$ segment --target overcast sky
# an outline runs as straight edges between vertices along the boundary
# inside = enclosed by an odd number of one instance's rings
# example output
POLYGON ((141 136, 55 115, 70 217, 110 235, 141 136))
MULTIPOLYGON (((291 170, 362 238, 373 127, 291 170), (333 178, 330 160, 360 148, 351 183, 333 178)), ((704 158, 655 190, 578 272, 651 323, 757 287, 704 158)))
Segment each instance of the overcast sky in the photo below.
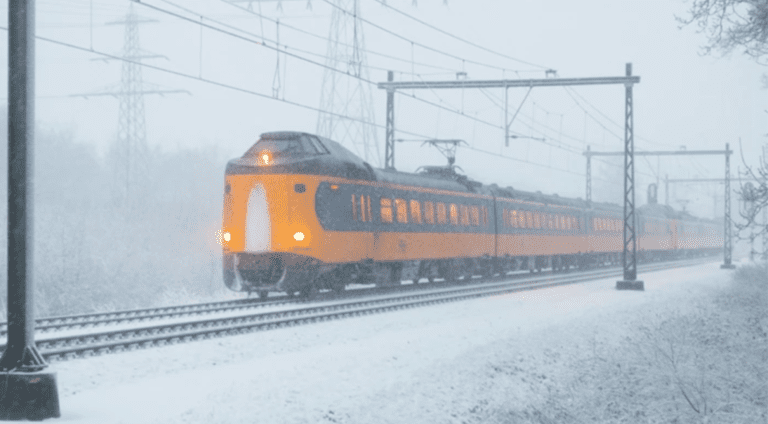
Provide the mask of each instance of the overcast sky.
MULTIPOLYGON (((722 149, 727 141, 736 149, 740 138, 746 160, 754 162, 768 132, 767 91, 761 88, 760 76, 767 71, 739 53, 724 57, 701 56, 704 37, 692 27, 680 29, 674 17, 685 15, 687 4, 681 1, 447 0, 387 0, 387 4, 454 35, 501 54, 493 54, 437 32, 371 0, 360 0, 361 16, 408 39, 403 41, 364 22, 361 27, 369 51, 399 57, 400 61, 367 53, 368 75, 372 81, 385 81, 387 68, 396 71, 395 79, 454 80, 458 71, 465 71, 468 79, 545 78, 544 69, 555 69, 559 77, 623 76, 628 61, 642 81, 634 87, 636 150, 694 149, 722 149), (430 52, 427 47, 452 55, 430 52)), ((445 106, 446 110, 400 95, 396 96, 397 138, 418 140, 427 137, 464 139, 473 149, 460 149, 456 162, 471 177, 484 182, 583 198, 585 158, 579 153, 589 144, 593 150, 622 150, 624 86, 591 86, 572 88, 534 88, 510 129, 521 137, 503 147, 502 89, 407 92, 425 100, 445 106)), ((280 25, 280 39, 289 52, 323 64, 333 9, 325 0, 310 0, 253 2, 252 9, 268 17, 264 19, 247 12, 248 2, 147 0, 143 3, 205 23, 233 26, 253 33, 246 40, 208 29, 142 4, 133 5, 141 16, 156 21, 139 26, 142 49, 163 56, 145 63, 272 97, 277 53, 254 42, 264 38, 271 47, 278 31, 270 18, 317 35, 313 37, 280 25), (178 9, 176 4, 189 8, 193 14, 178 9)), ((216 145, 223 156, 234 157, 245 151, 262 132, 280 130, 316 131, 317 112, 271 99, 144 67, 143 80, 165 90, 185 90, 191 93, 146 96, 147 143, 165 150, 216 145)), ((100 55, 39 41, 37 45, 37 120, 44 125, 73 131, 79 140, 92 144, 101 153, 116 136, 119 104, 114 97, 67 97, 78 94, 119 90, 121 62, 100 60, 100 55)), ((125 26, 109 24, 124 19, 130 2, 123 0, 37 0, 38 35, 102 52, 121 55, 125 26)), ((671 178, 722 177, 722 157, 637 159, 639 203, 644 203, 645 186, 668 173, 671 178)), ((325 69, 295 57, 282 55, 278 98, 318 108, 325 69)), ((444 163, 439 153, 416 142, 397 144, 396 165, 399 170, 414 171, 418 166, 444 163)), ((722 193, 719 186, 678 187, 673 193, 707 216, 713 215, 713 193, 722 193)), ((596 190, 607 192, 620 186, 620 168, 596 164, 596 190)), ((371 91, 376 124, 385 125, 385 92, 363 83, 371 91)), ((509 89, 510 117, 525 95, 526 89, 509 89)), ((376 133, 383 158, 384 129, 376 133)), ((7 41, 2 43, 2 61, 7 61, 7 41)), ((0 75, 7 80, 7 66, 2 65, 0 75)))

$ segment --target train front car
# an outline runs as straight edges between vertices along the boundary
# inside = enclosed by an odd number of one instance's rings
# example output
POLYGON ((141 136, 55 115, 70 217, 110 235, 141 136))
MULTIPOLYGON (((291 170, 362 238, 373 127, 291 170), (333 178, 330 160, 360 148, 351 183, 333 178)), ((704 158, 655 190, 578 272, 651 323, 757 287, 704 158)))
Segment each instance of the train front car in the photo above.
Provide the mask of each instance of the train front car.
POLYGON ((240 158, 232 160, 226 166, 222 233, 224 282, 229 288, 236 291, 259 292, 261 297, 272 291, 282 291, 291 294, 309 287, 320 270, 328 253, 326 236, 318 220, 315 207, 315 197, 319 186, 352 180, 370 180, 374 178, 372 169, 358 158, 336 143, 310 134, 295 132, 274 132, 262 134, 259 140, 240 158))

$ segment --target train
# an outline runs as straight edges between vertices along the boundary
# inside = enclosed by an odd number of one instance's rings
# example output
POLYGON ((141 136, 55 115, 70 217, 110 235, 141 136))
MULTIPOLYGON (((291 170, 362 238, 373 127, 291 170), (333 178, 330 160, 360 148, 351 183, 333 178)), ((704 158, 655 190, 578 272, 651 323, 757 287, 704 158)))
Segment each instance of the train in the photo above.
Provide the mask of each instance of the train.
MULTIPOLYGON (((458 172, 454 166, 426 166, 414 173, 375 168, 335 141, 305 132, 265 132, 241 157, 229 161, 226 166, 221 237, 224 284, 233 291, 244 291, 266 297, 271 291, 310 296, 320 290, 344 291, 351 284, 399 285, 404 281, 452 281, 524 270, 535 272, 550 268, 554 272, 620 263, 623 246, 623 208, 619 206, 482 184, 458 172)), ((636 210, 636 233, 638 261, 652 261, 717 253, 723 246, 722 223, 696 217, 652 201, 636 210)))

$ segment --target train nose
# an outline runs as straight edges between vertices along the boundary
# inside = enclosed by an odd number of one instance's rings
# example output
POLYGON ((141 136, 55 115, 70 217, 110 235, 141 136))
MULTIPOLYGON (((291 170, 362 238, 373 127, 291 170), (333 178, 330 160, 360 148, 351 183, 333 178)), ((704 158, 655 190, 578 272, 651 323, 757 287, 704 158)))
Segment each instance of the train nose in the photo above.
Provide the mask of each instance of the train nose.
POLYGON ((270 251, 270 239, 271 233, 267 194, 263 184, 256 184, 251 190, 248 198, 245 228, 245 251, 255 253, 270 251))

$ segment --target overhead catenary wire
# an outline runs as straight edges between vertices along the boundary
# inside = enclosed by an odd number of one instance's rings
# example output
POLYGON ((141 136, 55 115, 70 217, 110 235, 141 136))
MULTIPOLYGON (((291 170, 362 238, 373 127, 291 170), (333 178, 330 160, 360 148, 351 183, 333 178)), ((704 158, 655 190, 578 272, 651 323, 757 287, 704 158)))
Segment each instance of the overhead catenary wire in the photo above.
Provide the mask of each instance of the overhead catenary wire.
MULTIPOLYGON (((466 59, 436 48, 420 43, 377 24, 358 16, 357 19, 379 30, 409 43, 413 43, 418 46, 430 51, 464 62, 497 70, 509 70, 509 69, 477 61, 466 59)), ((349 12, 328 0, 322 0, 322 1, 343 12, 348 14, 349 12)))
MULTIPOLYGON (((320 112, 320 108, 293 101, 274 97, 271 95, 206 78, 138 61, 108 53, 45 37, 36 35, 35 38, 42 41, 88 53, 97 55, 111 59, 135 64, 145 68, 199 82, 262 98, 287 104, 316 112, 320 112)), ((538 163, 496 154, 479 149, 473 148, 472 150, 510 160, 524 162, 534 166, 543 167, 566 173, 573 173, 573 171, 566 170, 538 163)), ((328 111, 321 111, 342 118, 356 121, 384 129, 384 125, 378 124, 358 118, 328 111)), ((422 134, 406 130, 399 129, 399 133, 421 138, 425 140, 433 137, 422 134)), ((8 31, 8 27, 0 26, 0 30, 8 31)))
POLYGON ((386 3, 386 0, 375 0, 383 6, 395 12, 443 34, 460 41, 464 43, 501 57, 521 63, 543 69, 548 69, 550 68, 519 59, 493 50, 460 37, 421 20, 398 9, 386 3))
MULTIPOLYGON (((173 12, 145 2, 141 2, 137 0, 129 0, 131 1, 161 13, 167 14, 196 25, 205 25, 206 27, 218 32, 229 35, 238 39, 262 46, 275 51, 281 51, 284 55, 296 58, 301 60, 332 71, 343 74, 351 78, 354 78, 372 85, 378 85, 376 82, 356 75, 350 74, 322 63, 311 60, 296 54, 290 53, 275 46, 271 46, 263 42, 238 34, 223 29, 209 24, 208 22, 219 22, 213 19, 206 18, 206 22, 201 22, 200 20, 184 16, 178 13, 173 12)), ((495 128, 500 128, 502 127, 489 121, 467 115, 458 110, 452 109, 422 98, 412 94, 400 92, 400 95, 412 98, 416 100, 445 110, 450 112, 495 128)), ((167 0, 158 0, 198 16, 205 16, 167 0)))
MULTIPOLYGON (((276 20, 260 13, 238 5, 226 0, 221 0, 225 3, 245 12, 257 16, 261 19, 265 19, 274 23, 276 22, 276 20)), ((404 63, 411 64, 411 60, 406 59, 372 50, 366 48, 361 50, 367 53, 393 60, 399 61, 404 63)), ((327 42, 328 38, 285 23, 280 23, 285 27, 310 36, 323 40, 327 42)), ((420 66, 446 71, 452 74, 456 73, 456 69, 448 68, 418 61, 414 63, 420 66)), ((338 44, 348 47, 355 47, 350 44, 342 42, 338 44)))

